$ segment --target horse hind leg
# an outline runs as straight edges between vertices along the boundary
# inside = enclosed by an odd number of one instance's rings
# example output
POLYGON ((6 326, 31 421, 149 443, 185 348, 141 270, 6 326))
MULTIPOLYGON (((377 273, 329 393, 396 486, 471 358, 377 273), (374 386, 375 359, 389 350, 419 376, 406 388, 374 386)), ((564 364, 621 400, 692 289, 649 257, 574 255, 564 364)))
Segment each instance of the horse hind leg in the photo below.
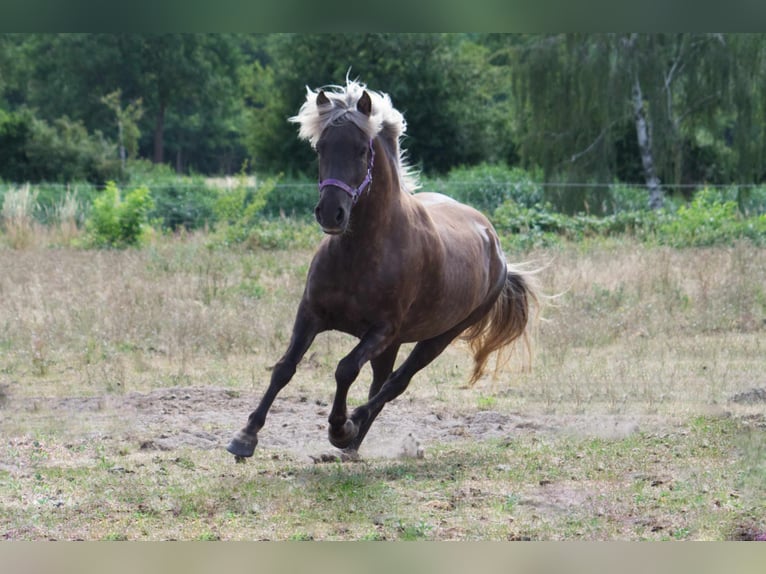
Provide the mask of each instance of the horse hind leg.
POLYGON ((358 450, 376 417, 380 414, 385 404, 402 394, 407 388, 413 376, 433 361, 465 328, 466 324, 462 323, 452 329, 436 337, 417 343, 413 350, 400 367, 389 376, 378 392, 371 396, 368 402, 353 411, 351 418, 357 429, 356 437, 349 443, 347 450, 358 450))
POLYGON ((370 397, 368 402, 353 411, 351 418, 357 429, 356 437, 349 443, 349 449, 358 449, 372 424, 387 403, 400 395, 405 391, 414 375, 428 365, 445 350, 448 345, 469 327, 484 317, 495 303, 492 301, 476 309, 463 321, 449 330, 433 338, 417 343, 411 353, 399 368, 391 374, 375 395, 370 397))

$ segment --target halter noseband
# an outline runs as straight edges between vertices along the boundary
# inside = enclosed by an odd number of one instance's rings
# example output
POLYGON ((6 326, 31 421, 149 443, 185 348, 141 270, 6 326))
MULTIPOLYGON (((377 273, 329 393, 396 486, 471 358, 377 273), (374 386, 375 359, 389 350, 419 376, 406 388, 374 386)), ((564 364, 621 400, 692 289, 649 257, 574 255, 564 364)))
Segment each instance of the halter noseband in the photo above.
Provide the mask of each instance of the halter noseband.
POLYGON ((363 181, 355 188, 340 180, 331 178, 319 181, 318 185, 320 194, 326 186, 334 186, 341 189, 351 196, 352 200, 352 205, 354 205, 363 191, 372 183, 372 172, 374 165, 375 152, 372 137, 369 142, 370 156, 369 155, 367 173, 363 181))

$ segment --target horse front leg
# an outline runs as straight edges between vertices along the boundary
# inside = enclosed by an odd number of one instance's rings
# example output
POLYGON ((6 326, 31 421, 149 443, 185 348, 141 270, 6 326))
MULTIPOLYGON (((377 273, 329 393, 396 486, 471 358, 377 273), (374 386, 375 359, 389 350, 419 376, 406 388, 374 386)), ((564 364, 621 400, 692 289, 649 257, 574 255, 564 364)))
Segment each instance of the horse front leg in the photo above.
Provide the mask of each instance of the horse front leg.
MULTIPOLYGON (((400 344, 396 343, 386 348, 381 354, 370 361, 373 373, 373 379, 368 392, 368 401, 378 394, 384 384, 391 374, 400 348, 400 344)), ((355 453, 357 452, 369 429, 369 424, 358 426, 356 434, 348 445, 343 449, 348 453, 355 453)))
POLYGON ((227 450, 238 458, 252 456, 258 442, 257 433, 264 426, 267 413, 276 397, 281 390, 292 378, 295 373, 298 364, 312 343, 317 333, 321 330, 319 321, 307 309, 303 301, 299 307, 294 326, 290 343, 286 352, 273 368, 269 385, 257 408, 249 416, 247 425, 235 434, 228 445, 227 450))
MULTIPOLYGON (((338 448, 345 449, 354 440, 358 430, 355 424, 347 417, 347 397, 351 384, 356 380, 362 367, 367 361, 372 360, 385 367, 388 362, 388 374, 390 372, 398 350, 398 345, 391 345, 395 331, 390 325, 382 325, 370 329, 351 352, 339 362, 335 372, 336 384, 336 392, 329 418, 329 441, 338 448), (380 356, 381 362, 375 361, 380 356)), ((379 388, 385 378, 381 379, 380 366, 376 377, 375 370, 371 390, 379 388)))

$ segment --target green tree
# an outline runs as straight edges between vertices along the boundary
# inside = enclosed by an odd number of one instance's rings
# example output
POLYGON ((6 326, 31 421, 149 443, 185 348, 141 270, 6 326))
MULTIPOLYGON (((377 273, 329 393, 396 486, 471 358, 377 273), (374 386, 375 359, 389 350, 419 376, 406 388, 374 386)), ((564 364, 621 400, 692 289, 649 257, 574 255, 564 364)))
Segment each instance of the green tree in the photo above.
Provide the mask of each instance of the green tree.
POLYGON ((114 147, 100 132, 90 133, 81 122, 71 120, 65 116, 50 122, 38 118, 28 109, 22 109, 16 112, 7 113, 0 110, 0 177, 11 181, 26 182, 55 181, 59 182, 80 181, 90 181, 102 183, 119 175, 119 164, 114 158, 114 147))
POLYGON ((136 125, 144 136, 140 141, 140 152, 158 162, 165 162, 168 149, 172 152, 177 167, 196 166, 191 162, 207 159, 206 169, 217 162, 208 158, 217 154, 244 154, 244 149, 239 144, 242 107, 239 86, 239 69, 243 62, 240 38, 230 34, 36 34, 16 40, 24 45, 32 66, 25 100, 43 119, 52 120, 65 115, 82 122, 90 130, 112 131, 115 113, 103 105, 101 97, 119 90, 128 102, 142 101, 144 113, 136 125), (194 157, 194 148, 204 149, 194 157), (183 161, 188 153, 194 160, 183 161))
POLYGON ((497 76, 487 63, 488 51, 466 35, 450 34, 311 34, 307 35, 276 35, 264 39, 266 61, 255 63, 246 76, 245 88, 249 109, 248 146, 258 165, 274 171, 302 171, 312 164, 312 156, 306 145, 295 138, 295 129, 285 119, 297 112, 305 97, 305 87, 317 88, 329 84, 343 84, 347 73, 364 82, 372 89, 390 94, 395 106, 404 113, 409 128, 405 145, 412 161, 431 173, 445 172, 455 165, 474 163, 484 160, 505 160, 511 155, 509 115, 497 111, 503 109, 505 94, 497 94, 497 76))
POLYGON ((101 101, 110 109, 114 112, 118 129, 118 140, 119 152, 122 168, 124 171, 127 158, 135 159, 137 155, 140 132, 137 123, 143 114, 142 102, 140 98, 123 107, 121 101, 121 91, 119 89, 103 97, 101 101))
POLYGON ((690 180, 696 176, 752 180, 763 166, 763 129, 752 126, 752 120, 763 116, 763 92, 753 79, 763 72, 763 36, 747 39, 713 34, 566 34, 550 36, 528 36, 512 45, 515 93, 521 105, 519 129, 520 155, 525 165, 541 164, 548 178, 608 181, 625 174, 623 165, 638 165, 650 191, 652 208, 662 204, 661 180, 672 184, 701 182, 690 180), (718 164, 717 172, 704 171, 695 162, 713 141, 717 146, 711 155, 718 164), (624 156, 625 152, 635 153, 640 161, 624 156), (738 156, 738 161, 731 161, 730 155, 738 156))

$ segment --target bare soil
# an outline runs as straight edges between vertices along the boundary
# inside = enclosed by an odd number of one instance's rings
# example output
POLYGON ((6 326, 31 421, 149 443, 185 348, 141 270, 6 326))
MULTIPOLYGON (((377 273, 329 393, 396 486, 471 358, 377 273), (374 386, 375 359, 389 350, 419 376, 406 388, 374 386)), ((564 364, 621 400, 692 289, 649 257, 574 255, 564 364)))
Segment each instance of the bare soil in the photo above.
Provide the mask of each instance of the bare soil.
MULTIPOLYGON (((99 441, 106 451, 121 449, 171 451, 181 448, 203 449, 224 449, 232 434, 243 425, 260 396, 223 388, 194 386, 180 387, 155 389, 145 393, 107 394, 89 397, 15 397, 7 394, 0 409, 6 422, 14 420, 29 429, 50 429, 74 443, 99 441)), ((669 426, 668 418, 648 415, 532 415, 483 410, 463 413, 443 403, 432 404, 404 395, 388 405, 376 420, 360 452, 363 458, 422 457, 431 444, 495 439, 510 440, 519 434, 558 433, 605 438, 622 438, 640 431, 656 431, 669 426)), ((324 400, 298 394, 285 393, 277 399, 269 413, 266 425, 259 434, 259 448, 287 452, 300 459, 316 460, 319 455, 335 452, 327 439, 327 418, 330 406, 324 400)))

